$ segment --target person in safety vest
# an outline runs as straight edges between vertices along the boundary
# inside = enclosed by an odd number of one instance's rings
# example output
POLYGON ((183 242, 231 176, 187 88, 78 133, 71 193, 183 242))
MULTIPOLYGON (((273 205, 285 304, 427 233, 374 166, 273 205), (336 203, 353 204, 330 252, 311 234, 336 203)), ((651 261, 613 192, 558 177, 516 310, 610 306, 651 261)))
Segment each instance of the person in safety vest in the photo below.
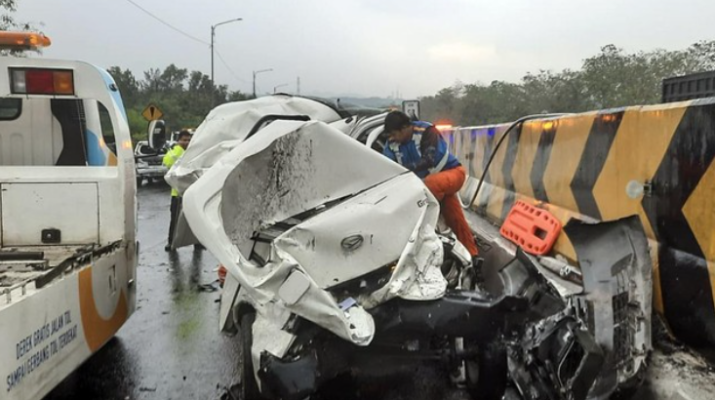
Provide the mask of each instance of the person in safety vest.
POLYGON ((464 215, 457 193, 465 182, 466 176, 466 171, 457 158, 449 152, 446 141, 442 137, 440 133, 432 124, 422 121, 413 121, 404 113, 400 111, 391 111, 386 117, 384 124, 384 131, 389 135, 389 139, 384 149, 383 154, 416 174, 424 183, 441 205, 441 214, 460 242, 464 245, 471 255, 477 283, 482 284, 484 280, 481 268, 482 260, 478 256, 478 249, 473 235, 464 215))
MULTIPOLYGON (((179 133, 176 144, 167 152, 163 158, 163 165, 170 169, 175 163, 184 153, 190 142, 192 136, 189 131, 184 130, 179 133)), ((181 198, 177 190, 172 188, 171 193, 170 216, 170 222, 167 245, 165 247, 165 251, 169 251, 173 250, 172 243, 177 220, 181 209, 181 198)))

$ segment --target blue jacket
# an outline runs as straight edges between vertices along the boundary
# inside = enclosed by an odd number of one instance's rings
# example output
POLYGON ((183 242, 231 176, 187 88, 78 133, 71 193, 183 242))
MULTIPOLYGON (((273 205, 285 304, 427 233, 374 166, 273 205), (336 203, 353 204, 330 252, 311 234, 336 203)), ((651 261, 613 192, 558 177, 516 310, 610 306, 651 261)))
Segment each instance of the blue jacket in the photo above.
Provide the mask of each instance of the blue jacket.
POLYGON ((383 154, 393 160, 410 170, 423 179, 429 174, 451 169, 455 168, 461 165, 455 156, 450 153, 446 142, 442 137, 440 133, 432 124, 422 121, 416 121, 412 123, 414 132, 412 140, 405 144, 401 144, 390 142, 384 149, 383 154))

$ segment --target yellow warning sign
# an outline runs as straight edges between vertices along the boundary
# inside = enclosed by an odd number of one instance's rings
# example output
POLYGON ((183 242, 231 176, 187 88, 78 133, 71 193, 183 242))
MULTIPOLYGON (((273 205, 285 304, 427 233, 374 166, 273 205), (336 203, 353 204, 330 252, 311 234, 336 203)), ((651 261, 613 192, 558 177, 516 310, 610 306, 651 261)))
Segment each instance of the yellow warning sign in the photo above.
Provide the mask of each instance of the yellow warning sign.
POLYGON ((142 115, 147 121, 151 121, 160 119, 163 115, 163 113, 157 106, 153 104, 149 104, 144 110, 142 113, 142 115))

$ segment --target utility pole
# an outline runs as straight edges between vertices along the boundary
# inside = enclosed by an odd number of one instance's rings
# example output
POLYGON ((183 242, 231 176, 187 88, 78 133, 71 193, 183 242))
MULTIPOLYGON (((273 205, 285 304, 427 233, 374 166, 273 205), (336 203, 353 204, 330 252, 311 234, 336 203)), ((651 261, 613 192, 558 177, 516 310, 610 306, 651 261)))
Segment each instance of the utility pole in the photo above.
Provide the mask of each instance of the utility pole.
POLYGON ((257 71, 253 71, 253 97, 256 98, 256 76, 261 73, 266 72, 270 72, 274 70, 271 68, 268 69, 259 70, 257 71))
POLYGON ((211 26, 211 41, 210 45, 211 53, 211 81, 215 86, 214 75, 214 48, 215 30, 218 26, 234 22, 242 21, 242 18, 236 18, 230 20, 224 21, 211 26))

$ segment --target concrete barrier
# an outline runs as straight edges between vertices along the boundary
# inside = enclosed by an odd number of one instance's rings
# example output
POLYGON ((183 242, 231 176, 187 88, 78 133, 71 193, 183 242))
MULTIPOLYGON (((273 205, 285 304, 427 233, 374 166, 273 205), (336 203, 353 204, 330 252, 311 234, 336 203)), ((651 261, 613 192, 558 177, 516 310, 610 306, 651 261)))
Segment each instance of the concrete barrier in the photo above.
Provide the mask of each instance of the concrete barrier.
MULTIPOLYGON (((477 198, 471 201, 478 181, 497 142, 510 124, 459 128, 444 132, 452 150, 468 168, 470 178, 462 193, 462 198, 473 209, 497 224, 501 223, 517 199, 541 204, 564 223, 571 218, 590 220, 610 220, 632 215, 639 215, 650 241, 654 264, 654 309, 663 314, 674 335, 693 346, 715 346, 715 162, 715 98, 670 104, 621 108, 525 122, 510 133, 496 153, 477 198)), ((572 260, 576 255, 567 235, 562 234, 554 247, 555 251, 572 260)))

